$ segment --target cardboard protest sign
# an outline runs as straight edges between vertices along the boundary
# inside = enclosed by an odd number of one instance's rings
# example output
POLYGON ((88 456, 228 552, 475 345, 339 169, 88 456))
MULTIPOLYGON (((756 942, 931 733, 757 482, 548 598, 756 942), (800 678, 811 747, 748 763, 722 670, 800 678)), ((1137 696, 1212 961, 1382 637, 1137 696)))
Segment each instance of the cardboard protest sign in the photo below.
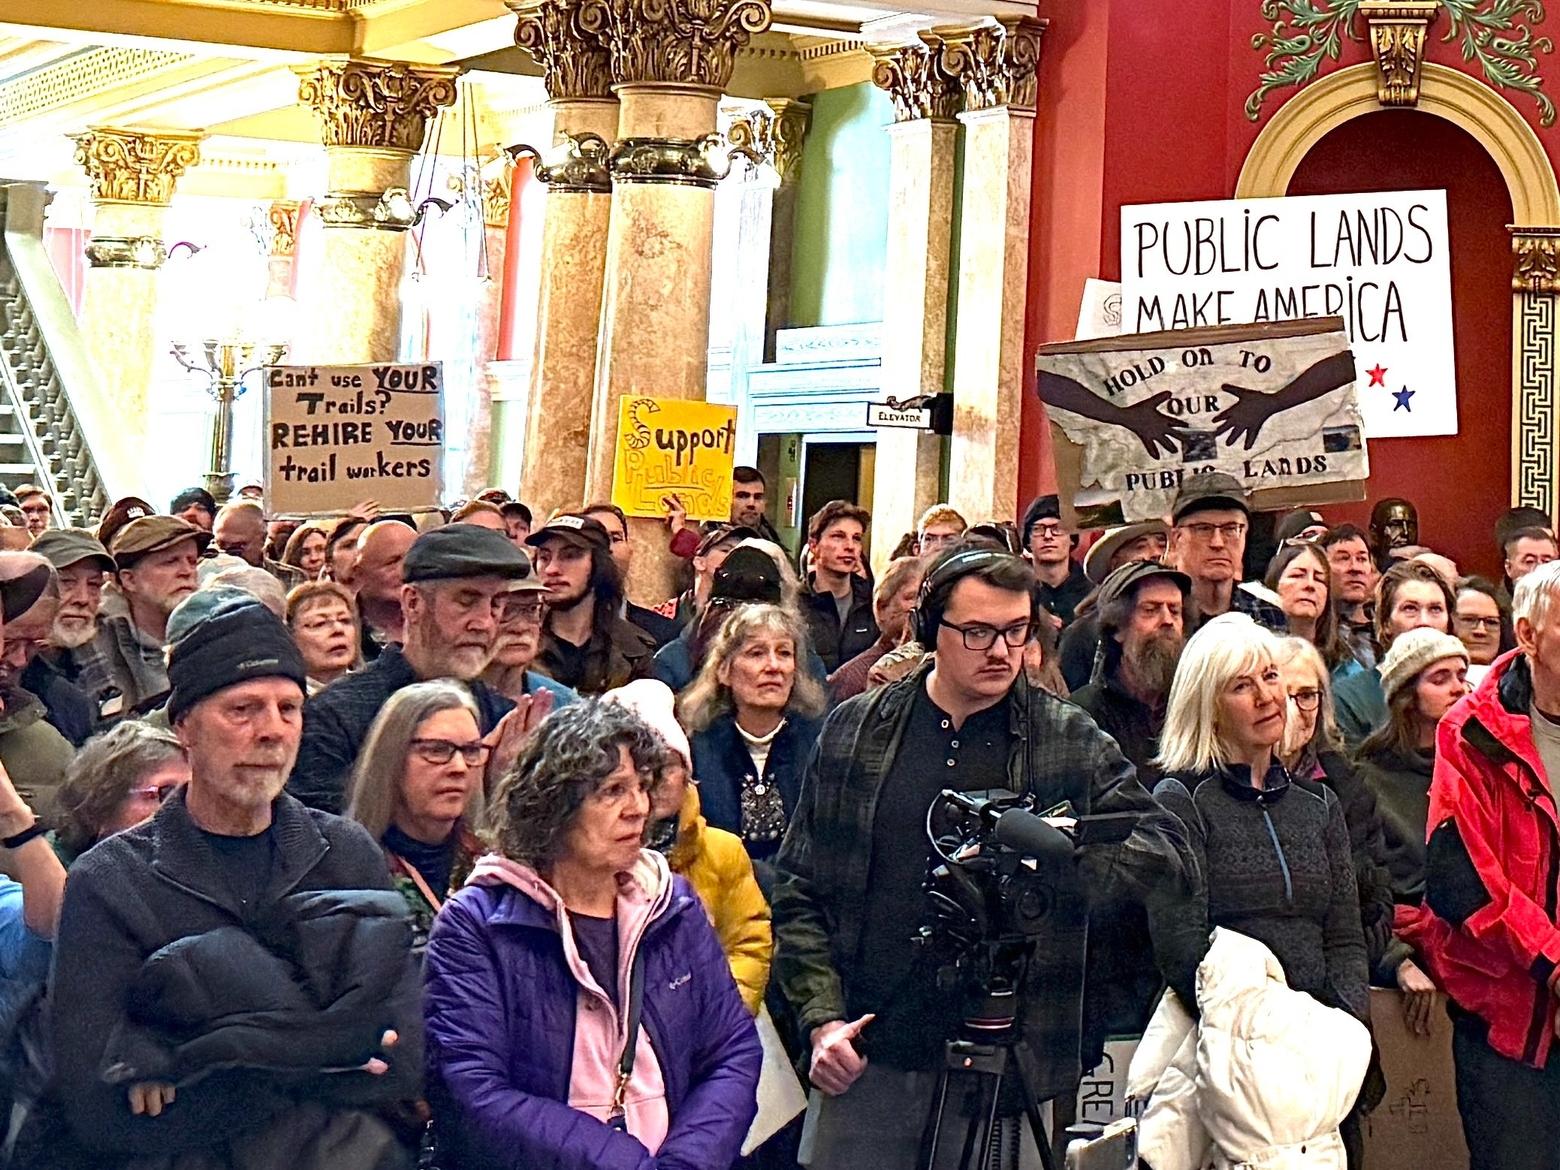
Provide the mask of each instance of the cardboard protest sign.
POLYGON ((629 516, 660 517, 665 516, 664 497, 676 494, 691 521, 728 520, 730 515, 736 422, 736 408, 692 400, 634 396, 621 399, 612 501, 629 516))
POLYGON ((1469 1157, 1456 1097, 1451 1021, 1439 1003, 1433 1013, 1429 1036, 1413 1034, 1405 1024, 1401 992, 1374 988, 1371 992, 1372 1027, 1387 1088, 1385 1099, 1363 1120, 1365 1163, 1374 1170, 1419 1170, 1429 1166, 1441 1170, 1467 1170, 1469 1157))
POLYGON ((1095 527, 1166 516, 1184 477, 1198 471, 1221 470, 1245 482, 1255 508, 1278 508, 1362 498, 1368 463, 1354 381, 1354 360, 1340 320, 1334 319, 1117 336, 1041 347, 1037 355, 1038 391, 1050 419, 1063 507, 1071 507, 1080 526, 1095 527))
POLYGON ((1342 316, 1357 362, 1359 398, 1368 438, 1457 434, 1457 420, 1446 192, 1424 190, 1129 206, 1122 208, 1121 259, 1124 331, 1153 331, 1342 316))
POLYGON ((427 510, 438 506, 442 497, 445 425, 441 365, 280 366, 265 369, 265 427, 267 455, 264 479, 265 498, 274 515, 302 516, 340 512, 360 500, 375 499, 386 512, 427 510))

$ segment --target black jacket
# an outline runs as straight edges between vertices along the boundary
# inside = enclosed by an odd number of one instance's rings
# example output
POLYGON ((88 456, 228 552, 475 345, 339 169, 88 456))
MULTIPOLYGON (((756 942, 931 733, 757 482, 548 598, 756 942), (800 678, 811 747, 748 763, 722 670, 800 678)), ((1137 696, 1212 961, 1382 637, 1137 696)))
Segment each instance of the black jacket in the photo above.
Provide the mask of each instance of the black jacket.
POLYGON ((1166 776, 1154 794, 1185 825, 1202 874, 1202 888, 1191 898, 1154 895, 1148 902, 1156 958, 1166 980, 1190 1009, 1196 1004, 1195 977, 1214 927, 1225 926, 1263 942, 1280 962, 1290 986, 1352 1013, 1363 1022, 1369 1021, 1368 971, 1348 829, 1339 799, 1327 788, 1292 783, 1276 764, 1259 790, 1251 784, 1248 769, 1237 767, 1200 774, 1166 776))
POLYGON ((1159 750, 1159 737, 1163 729, 1165 712, 1163 708, 1152 708, 1126 691, 1112 670, 1072 693, 1070 700, 1090 714, 1099 727, 1114 739, 1122 752, 1137 770, 1139 781, 1151 790, 1162 774, 1153 761, 1159 750))
POLYGON ((838 606, 832 594, 814 592, 811 577, 799 600, 810 631, 814 649, 830 674, 877 641, 879 631, 873 611, 871 585, 861 577, 853 574, 851 578, 852 602, 844 624, 840 622, 838 606))
POLYGON ((594 630, 586 646, 582 670, 570 669, 577 656, 562 651, 562 641, 544 625, 538 654, 531 668, 584 695, 600 695, 635 679, 649 676, 653 657, 657 649, 656 641, 650 634, 627 619, 614 617, 609 637, 604 639, 594 630))
MULTIPOLYGON (((289 897, 335 891, 392 890, 381 847, 357 824, 309 809, 284 794, 272 804, 275 863, 270 884, 246 914, 228 888, 215 853, 189 815, 182 792, 171 797, 150 821, 100 842, 73 864, 58 930, 51 1021, 56 1073, 55 1096, 79 1142, 104 1154, 95 1165, 109 1168, 136 1154, 169 1154, 202 1149, 255 1128, 305 1101, 340 1110, 412 1098, 418 1094, 423 1061, 418 974, 408 949, 399 957, 393 995, 385 999, 379 1025, 400 1035, 383 1077, 359 1071, 287 1076, 238 1068, 216 1071, 179 1089, 175 1102, 157 1118, 131 1115, 125 1085, 107 1082, 102 1074, 109 1038, 130 1025, 130 1003, 148 958, 175 942, 227 928, 274 934, 300 927, 289 897)), ((331 968, 299 971, 304 979, 328 983, 342 968, 331 968)))
MULTIPOLYGON (((1089 896, 1104 894, 1139 895, 1153 887, 1183 901, 1196 874, 1181 824, 1150 798, 1112 742, 1078 708, 1038 688, 1028 687, 1021 674, 1005 702, 1014 743, 1003 785, 1014 791, 1032 790, 1042 809, 1067 800, 1079 814, 1132 813, 1136 824, 1125 842, 1082 850, 1074 867, 1057 875, 1044 937, 1030 966, 1025 1028, 1039 1062, 1037 1092, 1042 1098, 1076 1089, 1079 1072, 1080 1017, 1089 896)), ((916 697, 932 668, 928 661, 906 678, 846 700, 827 717, 804 777, 800 801, 777 859, 778 878, 772 903, 776 945, 774 972, 805 1033, 827 1021, 847 1019, 847 990, 858 968, 877 803, 894 797, 896 764, 916 697)), ((905 897, 922 898, 920 890, 906 890, 905 897)))
POLYGON ((1096 588, 1085 574, 1078 562, 1069 560, 1069 574, 1060 585, 1054 586, 1040 581, 1039 590, 1042 603, 1050 614, 1059 619, 1065 627, 1073 622, 1075 610, 1079 603, 1096 588))
POLYGON ((629 602, 626 606, 624 615, 627 621, 649 636, 654 642, 656 650, 663 647, 678 636, 681 626, 675 619, 662 616, 654 610, 629 602))
POLYGON ((335 890, 291 895, 250 921, 179 938, 150 955, 130 989, 128 1018, 110 1037, 102 1068, 104 1080, 122 1085, 154 1080, 182 1086, 220 1069, 264 1070, 291 1076, 312 1076, 326 1070, 356 1068, 378 1054, 387 1019, 419 1010, 419 1002, 394 1005, 412 935, 406 900, 396 891, 335 890))
POLYGON ((46 720, 75 747, 81 747, 97 730, 98 706, 73 680, 61 666, 39 654, 24 670, 19 679, 22 688, 37 696, 44 703, 46 720))
MULTIPOLYGON (((303 731, 297 758, 287 791, 309 806, 331 812, 342 812, 349 776, 375 716, 393 693, 420 680, 398 645, 388 645, 375 661, 331 684, 305 702, 303 731)), ((479 681, 466 684, 477 705, 481 734, 487 735, 514 706, 514 702, 479 681)))

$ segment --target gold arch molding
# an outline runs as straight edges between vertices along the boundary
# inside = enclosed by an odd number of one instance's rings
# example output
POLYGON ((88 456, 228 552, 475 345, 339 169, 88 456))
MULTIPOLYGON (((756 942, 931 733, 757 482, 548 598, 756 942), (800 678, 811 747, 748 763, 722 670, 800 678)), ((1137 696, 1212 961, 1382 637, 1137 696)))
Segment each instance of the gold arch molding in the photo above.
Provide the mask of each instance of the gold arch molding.
MULTIPOLYGON (((1515 223, 1520 226, 1560 226, 1560 186, 1539 138, 1517 110, 1496 91, 1461 71, 1427 61, 1421 67, 1420 96, 1416 109, 1450 120, 1478 140, 1499 167, 1510 192, 1515 223)), ((1284 195, 1303 158, 1327 133, 1355 117, 1385 109, 1378 101, 1378 73, 1372 62, 1341 69, 1301 91, 1276 112, 1254 142, 1243 165, 1235 191, 1237 199, 1284 195)))
MULTIPOLYGON (((1554 517, 1560 496, 1559 423, 1555 399, 1560 388, 1560 315, 1556 302, 1560 286, 1560 190, 1553 167, 1536 133, 1509 102, 1492 88, 1455 69, 1425 61, 1421 67, 1418 109, 1441 117, 1467 131, 1495 161, 1507 186, 1513 209, 1513 247, 1516 257, 1513 286, 1511 503, 1541 508, 1554 517)), ((1377 65, 1366 63, 1336 71, 1292 97, 1267 123, 1249 150, 1236 184, 1236 198, 1284 196, 1303 158, 1327 133, 1356 117, 1380 110, 1377 65)), ((1475 409, 1465 395, 1460 410, 1475 409)))

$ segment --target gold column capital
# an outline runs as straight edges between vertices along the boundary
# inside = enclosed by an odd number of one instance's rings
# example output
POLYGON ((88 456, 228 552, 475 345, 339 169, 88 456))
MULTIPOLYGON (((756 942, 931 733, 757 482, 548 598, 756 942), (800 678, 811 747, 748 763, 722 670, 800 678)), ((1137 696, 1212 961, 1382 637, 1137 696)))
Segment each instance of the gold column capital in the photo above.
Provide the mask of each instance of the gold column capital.
POLYGON ((1512 288, 1514 292, 1553 296, 1560 292, 1560 227, 1527 227, 1512 225, 1507 227, 1511 234, 1514 263, 1512 288))
POLYGON ((730 84, 738 51, 747 45, 753 36, 768 29, 772 20, 769 0, 584 0, 584 4, 599 6, 614 85, 657 83, 723 90, 730 84))
POLYGON ((550 100, 572 100, 609 97, 612 79, 609 52, 602 38, 606 14, 605 5, 595 0, 572 2, 568 0, 504 0, 516 17, 515 41, 544 71, 544 84, 550 100))
POLYGON ((752 111, 734 119, 727 133, 728 140, 735 146, 750 149, 774 168, 782 183, 799 179, 802 153, 811 104, 800 99, 765 99, 766 109, 752 111))
POLYGON ((178 178, 201 161, 199 145, 205 135, 199 132, 155 131, 100 127, 93 127, 71 137, 76 145, 74 161, 85 169, 89 179, 94 203, 119 203, 166 206, 170 203, 178 178))
POLYGON ((269 254, 272 258, 286 259, 294 256, 301 204, 295 200, 277 200, 270 203, 266 213, 271 232, 269 254))
POLYGON ((1384 107, 1412 107, 1418 104, 1420 69, 1427 29, 1441 6, 1441 0, 1362 0, 1358 10, 1369 28, 1372 51, 1378 71, 1378 100, 1384 107))
POLYGON ((922 36, 939 45, 941 68, 963 85, 966 111, 972 112, 1006 107, 1033 112, 1037 103, 1037 71, 1041 40, 1049 21, 1032 17, 1004 17, 964 26, 934 28, 922 36))
POLYGON ((963 91, 959 79, 945 70, 937 41, 924 36, 921 41, 900 45, 866 45, 866 50, 873 60, 871 79, 875 85, 888 93, 894 108, 896 122, 930 119, 952 120, 962 105, 963 91))
POLYGON ((299 100, 312 108, 320 119, 322 143, 328 147, 356 147, 412 153, 422 149, 430 120, 456 101, 459 69, 362 58, 345 58, 293 67, 300 77, 299 100))

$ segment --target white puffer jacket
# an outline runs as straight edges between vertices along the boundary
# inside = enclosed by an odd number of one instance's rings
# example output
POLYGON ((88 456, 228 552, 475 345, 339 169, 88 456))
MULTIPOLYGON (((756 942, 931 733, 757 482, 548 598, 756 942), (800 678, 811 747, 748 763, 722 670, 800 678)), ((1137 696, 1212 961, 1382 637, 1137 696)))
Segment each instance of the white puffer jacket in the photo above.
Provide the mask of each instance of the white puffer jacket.
POLYGON ((1194 1021, 1173 992, 1167 990, 1131 1063, 1126 1090, 1128 1098, 1148 1102, 1139 1124, 1139 1157, 1155 1170, 1345 1170, 1346 1160, 1338 1126, 1352 1107, 1367 1070, 1372 1045, 1367 1029, 1349 1013, 1325 1006, 1309 995, 1289 989, 1278 961, 1260 941, 1218 927, 1196 977, 1201 1020, 1194 1021))

